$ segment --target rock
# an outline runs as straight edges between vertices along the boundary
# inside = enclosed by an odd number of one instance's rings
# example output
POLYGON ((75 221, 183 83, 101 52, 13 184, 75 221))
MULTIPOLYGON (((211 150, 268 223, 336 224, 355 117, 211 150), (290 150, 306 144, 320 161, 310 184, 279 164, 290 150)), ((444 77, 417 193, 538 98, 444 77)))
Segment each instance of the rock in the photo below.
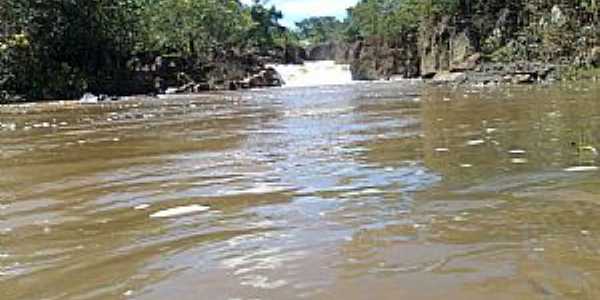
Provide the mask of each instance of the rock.
POLYGON ((79 100, 80 103, 85 104, 94 104, 99 102, 100 101, 100 97, 90 93, 85 93, 79 100))
POLYGON ((240 89, 240 86, 238 82, 236 81, 230 81, 225 84, 228 86, 228 90, 233 91, 240 89))
POLYGON ((475 70, 480 64, 481 60, 481 54, 478 52, 468 57, 463 61, 459 63, 458 62, 454 63, 451 67, 451 72, 462 72, 471 70, 475 70))
POLYGON ((443 73, 438 73, 433 77, 432 82, 436 84, 458 84, 463 83, 467 80, 467 76, 465 73, 461 72, 441 72, 443 73))
POLYGON ((211 90, 211 87, 209 83, 207 82, 199 82, 201 83, 197 83, 194 87, 194 92, 198 92, 207 91, 211 90))
POLYGON ((463 71, 466 70, 474 69, 480 61, 481 55, 476 52, 475 42, 474 39, 469 36, 470 34, 467 30, 455 33, 455 35, 450 37, 450 51, 449 55, 450 63, 449 68, 450 70, 454 69, 463 71))
POLYGON ((600 47, 596 46, 591 49, 587 60, 587 64, 594 67, 600 67, 600 47))
POLYGON ((383 79, 388 80, 393 77, 413 78, 419 75, 419 62, 418 53, 416 47, 416 37, 411 35, 407 35, 395 40, 388 40, 379 38, 375 38, 358 42, 351 47, 349 58, 351 67, 351 71, 353 80, 378 80, 383 79))
POLYGON ((335 60, 336 52, 336 44, 333 42, 329 42, 327 43, 323 43, 315 45, 311 47, 307 50, 307 56, 308 60, 316 61, 317 60, 335 60))
POLYGON ((270 67, 267 67, 262 73, 262 77, 264 78, 265 86, 270 87, 276 87, 281 86, 285 83, 281 76, 274 68, 270 67))
POLYGON ((271 87, 278 87, 284 85, 285 83, 281 76, 273 67, 268 67, 263 69, 257 73, 241 81, 240 84, 242 87, 246 86, 250 88, 271 87))
POLYGON ((351 60, 352 45, 344 42, 338 41, 333 41, 331 42, 322 43, 310 46, 306 50, 306 60, 314 61, 323 60, 331 60, 335 61, 339 64, 349 64, 351 60))
POLYGON ((465 70, 476 67, 480 57, 477 57, 477 40, 469 28, 459 24, 452 24, 450 17, 445 17, 437 24, 424 25, 421 30, 418 45, 420 60, 420 73, 423 78, 430 78, 434 77, 436 73, 457 70, 465 70))
POLYGON ((297 46, 293 45, 289 45, 285 47, 284 59, 284 63, 287 64, 303 64, 307 57, 306 50, 302 47, 297 46))
POLYGON ((511 79, 513 84, 527 84, 534 83, 535 81, 535 77, 531 74, 515 74, 511 79))

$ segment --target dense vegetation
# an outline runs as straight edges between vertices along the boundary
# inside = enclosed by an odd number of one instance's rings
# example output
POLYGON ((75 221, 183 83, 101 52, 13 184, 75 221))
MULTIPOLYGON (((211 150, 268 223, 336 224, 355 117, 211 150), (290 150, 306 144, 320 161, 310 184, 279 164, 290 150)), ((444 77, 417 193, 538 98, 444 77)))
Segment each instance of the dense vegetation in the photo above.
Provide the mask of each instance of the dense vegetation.
POLYGON ((5 98, 7 93, 19 94, 36 99, 67 97, 76 97, 85 91, 119 93, 119 84, 132 78, 132 67, 128 64, 132 58, 147 53, 156 53, 182 56, 188 59, 207 60, 217 52, 227 50, 269 49, 285 42, 286 31, 278 22, 282 15, 275 7, 267 7, 258 1, 248 7, 237 0, 91 0, 81 1, 59 0, 3 0, 0 5, 0 88, 5 98))
POLYGON ((599 23, 600 15, 600 6, 597 0, 495 0, 491 1, 477 0, 362 0, 349 10, 349 15, 344 27, 340 29, 345 39, 353 41, 373 37, 392 39, 420 31, 429 31, 444 18, 451 18, 451 25, 458 27, 468 26, 479 39, 478 43, 484 52, 494 59, 513 59, 517 58, 550 60, 568 57, 575 57, 578 51, 598 44, 600 37, 599 23), (559 12, 552 12, 555 6, 560 8, 559 12))
POLYGON ((600 6, 597 0, 363 0, 348 10, 348 17, 343 22, 331 17, 311 18, 298 23, 293 33, 279 24, 282 13, 258 0, 251 5, 244 5, 238 0, 91 0, 82 1, 61 0, 2 0, 0 4, 0 100, 10 94, 36 99, 76 97, 87 91, 93 92, 126 93, 132 90, 124 83, 132 80, 135 69, 132 59, 144 56, 168 55, 181 57, 200 65, 227 52, 264 54, 300 40, 313 44, 329 41, 353 42, 373 38, 401 41, 395 45, 416 41, 419 34, 428 33, 442 21, 455 28, 468 27, 484 57, 494 61, 512 61, 520 59, 547 61, 568 60, 572 63, 581 64, 586 51, 598 45, 600 38, 600 6), (559 12, 554 11, 553 7, 561 7, 559 12))
POLYGON ((297 37, 310 44, 327 42, 330 41, 338 41, 344 39, 344 31, 347 25, 336 18, 337 17, 326 16, 324 17, 314 17, 308 18, 296 23, 296 27, 295 32, 297 33, 297 37))

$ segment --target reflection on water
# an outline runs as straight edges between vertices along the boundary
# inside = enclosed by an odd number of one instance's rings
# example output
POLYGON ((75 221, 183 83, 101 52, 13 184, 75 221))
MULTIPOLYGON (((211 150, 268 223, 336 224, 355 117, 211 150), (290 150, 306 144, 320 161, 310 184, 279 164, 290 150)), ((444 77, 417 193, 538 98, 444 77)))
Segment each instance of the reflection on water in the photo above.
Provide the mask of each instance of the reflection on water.
POLYGON ((293 88, 162 99, 133 99, 118 103, 83 106, 71 103, 0 107, 0 299, 257 299, 467 299, 471 298, 514 299, 595 299, 600 292, 600 188, 595 156, 582 154, 571 143, 584 140, 591 146, 600 144, 600 105, 597 86, 472 88, 431 88, 408 82, 293 88))

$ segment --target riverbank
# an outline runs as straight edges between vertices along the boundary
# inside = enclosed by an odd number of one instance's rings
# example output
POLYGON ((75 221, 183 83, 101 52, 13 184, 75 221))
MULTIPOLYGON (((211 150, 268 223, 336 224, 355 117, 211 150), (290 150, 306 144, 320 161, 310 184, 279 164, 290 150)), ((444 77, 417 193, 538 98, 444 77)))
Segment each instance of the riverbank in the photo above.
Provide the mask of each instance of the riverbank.
POLYGON ((338 40, 315 45, 307 50, 308 58, 333 59, 341 63, 350 64, 353 78, 357 80, 383 80, 395 78, 423 78, 438 83, 497 84, 505 83, 524 84, 591 78, 597 78, 600 65, 600 41, 598 20, 591 9, 582 4, 555 4, 551 3, 529 4, 523 0, 510 4, 498 1, 476 2, 472 6, 461 6, 454 8, 451 15, 423 15, 415 24, 393 34, 373 34, 354 40, 338 40))
MULTIPOLYGON (((129 96, 140 95, 154 96, 158 95, 189 94, 209 92, 271 87, 279 87, 286 84, 280 75, 270 64, 296 64, 303 63, 304 57, 299 47, 290 46, 286 49, 278 48, 265 53, 251 51, 243 53, 232 51, 213 55, 210 59, 202 60, 175 55, 164 55, 152 53, 141 54, 128 58, 126 76, 119 80, 111 80, 104 83, 102 88, 96 88, 79 92, 68 93, 78 100, 81 95, 81 102, 95 102, 110 101, 129 96)), ((0 94, 0 104, 46 101, 58 99, 51 97, 39 99, 28 98, 24 95, 14 94, 3 91, 0 94)))
MULTIPOLYGON (((96 36, 80 47, 74 47, 69 41, 80 39, 81 32, 72 32, 51 20, 13 20, 17 26, 0 35, 0 102, 14 102, 80 98, 84 94, 93 101, 137 94, 174 94, 282 86, 286 82, 269 64, 300 64, 305 61, 330 60, 349 65, 353 80, 388 80, 422 78, 436 84, 529 84, 598 77, 600 65, 600 41, 597 8, 574 3, 529 3, 521 1, 473 1, 472 5, 447 6, 445 2, 431 2, 432 7, 417 3, 397 3, 397 15, 382 16, 382 22, 390 22, 387 31, 370 23, 382 8, 368 1, 356 5, 356 14, 349 15, 346 23, 336 25, 337 33, 306 46, 307 40, 299 40, 299 33, 284 28, 276 23, 280 16, 275 9, 268 9, 258 4, 247 6, 232 2, 238 21, 247 16, 255 22, 242 25, 234 43, 219 32, 204 32, 214 40, 205 44, 195 30, 172 36, 173 29, 155 28, 143 18, 131 23, 141 26, 152 37, 137 36, 138 41, 129 39, 134 32, 96 32, 96 36), (48 40, 46 29, 54 28, 65 35, 58 44, 48 40), (105 34, 114 34, 112 44, 105 41, 105 34), (243 35, 252 37, 251 44, 242 39, 243 35), (18 27, 27 28, 22 32, 16 31, 18 27), (155 44, 167 42, 160 47, 155 44)), ((162 13, 149 8, 131 8, 133 12, 141 9, 154 17, 163 17, 162 13)), ((16 16, 20 14, 19 6, 14 6, 16 16)), ((55 13, 69 14, 63 8, 55 13)))

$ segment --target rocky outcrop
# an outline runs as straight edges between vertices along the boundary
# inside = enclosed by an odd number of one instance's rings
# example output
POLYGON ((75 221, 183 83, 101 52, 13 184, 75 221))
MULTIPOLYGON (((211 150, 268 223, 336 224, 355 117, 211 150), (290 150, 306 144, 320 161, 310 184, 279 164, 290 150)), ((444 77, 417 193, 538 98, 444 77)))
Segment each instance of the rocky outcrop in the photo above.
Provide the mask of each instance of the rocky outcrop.
POLYGON ((352 50, 352 45, 341 41, 332 41, 330 42, 322 43, 310 46, 306 49, 306 54, 307 60, 315 61, 322 60, 333 60, 341 64, 348 64, 351 58, 350 58, 352 50))
POLYGON ((283 51, 283 63, 286 64, 303 64, 306 59, 307 61, 307 56, 306 49, 300 46, 294 45, 288 45, 283 51))
POLYGON ((444 72, 462 72, 476 68, 481 57, 478 53, 479 46, 474 33, 466 26, 458 26, 450 22, 450 18, 446 17, 442 21, 435 25, 425 26, 421 29, 418 45, 420 60, 420 73, 423 78, 433 78, 437 73, 444 72))
POLYGON ((418 53, 410 40, 395 41, 391 41, 383 39, 371 39, 364 41, 359 41, 351 48, 350 61, 352 76, 354 80, 370 80, 389 79, 393 77, 412 78, 418 76, 419 72, 419 62, 418 53))
MULTIPOLYGON (((267 62, 287 59, 282 51, 279 58, 266 57, 253 53, 239 54, 232 51, 226 53, 222 53, 205 62, 187 59, 177 56, 166 56, 147 54, 137 57, 130 62, 131 67, 135 70, 135 79, 138 85, 153 93, 167 93, 171 94, 184 93, 193 93, 211 90, 234 90, 246 88, 281 86, 284 82, 274 69, 266 66, 267 62)), ((301 60, 302 52, 295 52, 288 55, 301 60)))
POLYGON ((559 79, 559 75, 560 67, 556 65, 542 63, 522 62, 520 63, 483 63, 473 70, 450 72, 439 72, 433 77, 431 82, 435 84, 458 84, 465 83, 486 85, 489 84, 500 84, 504 83, 521 84, 532 84, 532 83, 553 81, 559 79))

